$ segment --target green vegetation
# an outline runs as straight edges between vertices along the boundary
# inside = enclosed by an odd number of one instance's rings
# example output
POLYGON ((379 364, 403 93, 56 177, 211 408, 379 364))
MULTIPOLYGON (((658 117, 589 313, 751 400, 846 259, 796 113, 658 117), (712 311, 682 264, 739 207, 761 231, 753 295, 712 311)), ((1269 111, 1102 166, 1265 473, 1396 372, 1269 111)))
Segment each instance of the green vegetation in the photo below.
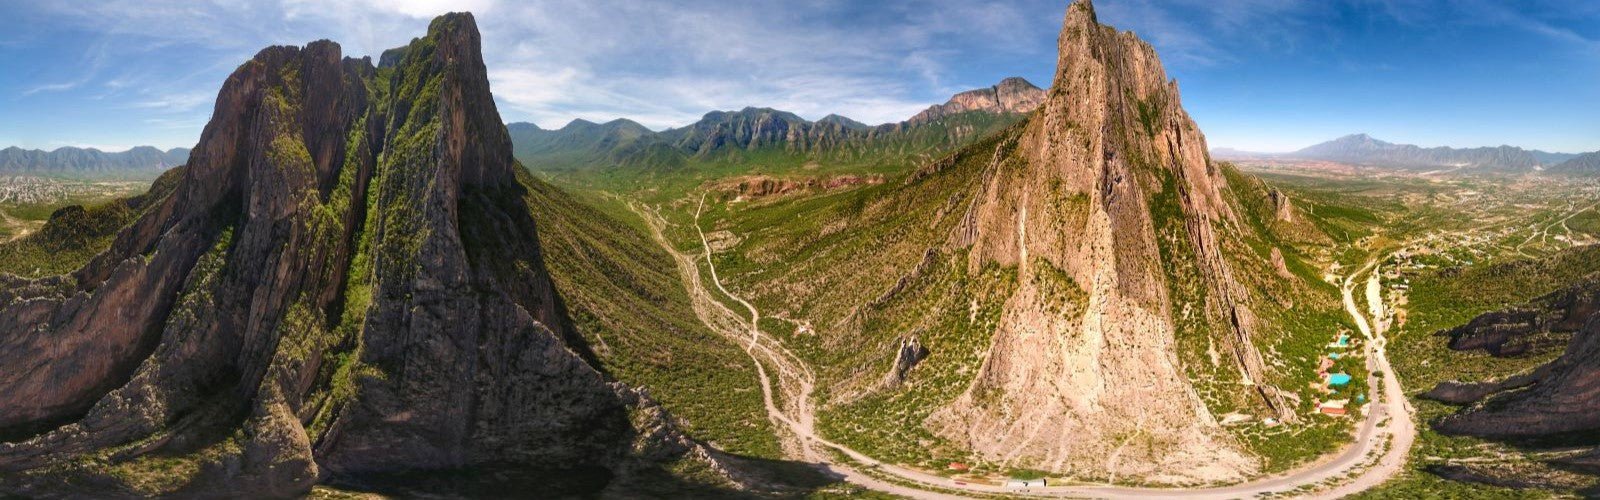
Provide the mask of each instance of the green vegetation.
POLYGON ((576 131, 513 131, 512 137, 517 157, 534 172, 553 183, 575 191, 607 191, 654 203, 671 202, 714 181, 740 175, 768 175, 780 177, 822 177, 842 174, 899 176, 939 155, 980 140, 1017 123, 1023 116, 968 112, 948 116, 936 121, 868 138, 854 137, 831 147, 798 151, 779 145, 746 148, 726 146, 712 154, 702 155, 674 144, 683 130, 648 134, 617 123, 575 127, 576 131))
POLYGON ((1482 353, 1451 352, 1446 346, 1448 338, 1433 334, 1442 330, 1462 325, 1480 314, 1523 303, 1561 289, 1600 272, 1600 245, 1573 248, 1539 260, 1520 260, 1470 267, 1451 267, 1418 274, 1411 282, 1407 320, 1394 334, 1393 348, 1398 370, 1408 386, 1418 390, 1425 390, 1444 380, 1490 380, 1521 372, 1543 363, 1559 352, 1547 352, 1539 356, 1495 358, 1482 353))
MULTIPOLYGON (((8 273, 31 278, 68 273, 80 268, 96 255, 110 247, 118 231, 163 202, 175 189, 184 172, 183 167, 170 170, 157 179, 146 193, 89 205, 69 205, 50 209, 48 220, 40 230, 21 239, 0 244, 0 273, 8 273)), ((40 206, 7 207, 7 213, 17 217, 36 220, 40 218, 38 212, 48 208, 40 206)))
POLYGON ((528 187, 527 205, 532 206, 547 267, 581 335, 596 350, 603 369, 621 380, 646 389, 675 415, 685 420, 690 434, 726 451, 754 457, 779 458, 775 432, 763 411, 755 370, 744 353, 699 322, 671 256, 653 242, 637 223, 620 221, 615 210, 610 213, 584 203, 553 186, 525 175, 522 183, 528 187))
MULTIPOLYGON (((869 338, 890 340, 860 356, 849 356, 858 362, 868 383, 876 383, 892 371, 897 338, 914 336, 931 354, 912 370, 906 382, 899 387, 857 386, 864 394, 833 394, 841 402, 820 415, 818 425, 824 434, 874 458, 939 470, 951 460, 968 460, 967 452, 930 433, 922 423, 934 412, 952 403, 972 382, 979 370, 992 333, 998 328, 1002 306, 1015 288, 1016 270, 989 264, 974 275, 968 275, 966 252, 938 256, 925 276, 907 291, 861 312, 862 334, 869 338)), ((1063 306, 1081 309, 1084 297, 1074 287, 1063 306)))

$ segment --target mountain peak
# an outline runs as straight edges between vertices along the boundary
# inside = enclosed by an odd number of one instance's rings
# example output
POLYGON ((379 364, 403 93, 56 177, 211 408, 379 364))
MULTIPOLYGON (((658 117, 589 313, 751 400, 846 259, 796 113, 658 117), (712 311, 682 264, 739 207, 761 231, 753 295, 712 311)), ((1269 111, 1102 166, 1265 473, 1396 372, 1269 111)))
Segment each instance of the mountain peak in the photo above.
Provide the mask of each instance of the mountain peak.
POLYGON ((646 397, 607 378, 574 328, 549 273, 526 193, 534 182, 516 170, 507 133, 491 97, 475 21, 469 14, 449 14, 431 22, 428 34, 386 57, 393 70, 378 71, 366 60, 342 58, 333 42, 265 49, 226 78, 188 167, 174 172, 171 191, 119 233, 108 249, 73 274, 66 294, 61 287, 25 286, 41 294, 24 301, 0 299, 0 366, 36 367, 0 375, 0 427, 73 424, 0 447, 0 475, 44 467, 53 461, 142 441, 157 443, 125 456, 188 451, 163 445, 225 435, 242 436, 213 459, 229 465, 187 474, 181 496, 219 496, 242 490, 269 497, 303 496, 319 479, 513 462, 623 468, 637 436, 666 443, 674 431, 665 416, 648 424, 649 436, 631 427, 646 397), (608 429, 596 434, 571 432, 576 428, 608 429))
POLYGON ((870 128, 870 126, 855 120, 836 114, 830 114, 815 122, 819 124, 830 124, 837 125, 846 129, 855 130, 860 130, 870 128))
POLYGON ((1044 91, 1021 77, 1008 77, 993 86, 961 92, 953 96, 944 104, 932 106, 909 119, 907 123, 914 125, 930 122, 946 116, 967 112, 979 111, 998 114, 1013 113, 1027 113, 1038 107, 1045 97, 1044 91))
MULTIPOLYGON (((1063 24, 1065 28, 1094 28, 1100 26, 1093 6, 1091 0, 1074 0, 1069 6, 1063 24)), ((1070 29, 1064 29, 1062 34, 1075 33, 1070 29)))
POLYGON ((1074 450, 1114 450, 1126 442, 1120 437, 1138 433, 1168 448, 1116 466, 1123 472, 1207 470, 1225 476, 1247 476, 1256 468, 1246 451, 1216 427, 1197 424, 1216 421, 1196 394, 1196 381, 1169 359, 1177 355, 1173 339, 1181 324, 1174 311, 1203 320, 1204 342, 1229 355, 1213 357, 1206 369, 1254 381, 1254 389, 1223 389, 1260 412, 1285 420, 1295 415, 1277 391, 1253 340, 1251 298, 1235 285, 1222 229, 1238 216, 1222 190, 1228 185, 1222 169, 1209 163, 1203 133, 1182 108, 1177 87, 1167 77, 1154 48, 1132 35, 1098 23, 1089 1, 1070 5, 1059 39, 1059 59, 1052 89, 1023 124, 955 156, 984 170, 972 174, 972 203, 952 233, 953 246, 968 246, 969 270, 987 265, 1016 266, 1018 287, 1001 315, 1011 319, 995 332, 982 369, 963 395, 928 419, 936 432, 988 458, 1106 474, 1120 474, 1099 461, 1063 453, 1062 440, 1070 439, 1074 450), (1045 273, 1062 276, 1068 290, 1084 296, 1080 312, 1069 315, 1035 313, 1059 310, 1035 285, 1045 273), (1030 422, 1050 437, 1008 432, 1013 422, 1030 422), (1133 421, 1125 415, 1162 415, 1158 419, 1133 421))

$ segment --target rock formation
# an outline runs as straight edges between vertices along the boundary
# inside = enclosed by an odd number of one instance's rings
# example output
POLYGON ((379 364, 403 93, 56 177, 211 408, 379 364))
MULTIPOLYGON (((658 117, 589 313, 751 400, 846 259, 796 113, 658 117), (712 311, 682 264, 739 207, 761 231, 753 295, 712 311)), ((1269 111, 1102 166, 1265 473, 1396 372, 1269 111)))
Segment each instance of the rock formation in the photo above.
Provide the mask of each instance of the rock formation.
POLYGON ((920 344, 915 336, 901 339, 895 352, 895 357, 893 365, 880 384, 882 388, 890 390, 897 389, 904 381, 909 371, 930 354, 928 349, 920 344))
POLYGON ((1023 78, 1017 77, 1009 77, 992 87, 967 91, 957 94, 944 104, 932 106, 909 119, 907 123, 914 125, 927 123, 943 117, 960 113, 978 111, 998 114, 1007 113, 1028 113, 1037 108, 1045 99, 1046 93, 1023 78))
POLYGON ((334 42, 265 49, 237 69, 222 86, 213 115, 172 192, 118 234, 112 247, 69 277, 0 282, 0 445, 0 492, 59 495, 138 494, 295 496, 324 480, 355 483, 386 474, 501 463, 532 467, 603 467, 622 477, 635 465, 695 447, 671 429, 671 421, 644 395, 610 380, 595 368, 548 275, 507 133, 491 96, 474 19, 468 13, 436 18, 425 37, 385 55, 383 67, 342 56, 334 42), (171 481, 154 487, 143 470, 171 481))
MULTIPOLYGON (((1465 406, 1455 413, 1431 423, 1441 434, 1466 435, 1515 443, 1534 451, 1548 446, 1567 451, 1547 460, 1564 469, 1600 476, 1600 446, 1582 453, 1570 453, 1574 445, 1593 446, 1595 441, 1587 437, 1600 430, 1600 281, 1591 280, 1516 308, 1483 314, 1462 327, 1444 333, 1451 337, 1451 348, 1460 351, 1482 350, 1493 356, 1520 356, 1566 343, 1563 354, 1537 369, 1498 380, 1480 381, 1445 381, 1426 393, 1422 397, 1465 406)), ((1472 470, 1471 465, 1433 470, 1444 477, 1487 482, 1523 480, 1519 475, 1487 470, 1472 470)))
POLYGON ((1287 222, 1294 222, 1294 207, 1291 200, 1288 195, 1279 190, 1274 188, 1269 191, 1269 197, 1274 208, 1275 218, 1280 221, 1287 222))
POLYGON ((1561 291, 1527 306, 1483 314, 1462 327, 1446 332, 1451 338, 1450 348, 1457 350, 1483 350, 1494 356, 1520 356, 1537 349, 1565 346, 1565 351, 1560 357, 1530 373, 1502 380, 1473 383, 1447 382, 1429 392, 1431 397, 1456 404, 1484 403, 1468 407, 1433 424, 1440 432, 1502 439, 1531 437, 1600 430, 1600 282, 1589 282, 1561 291))
POLYGON ((1240 479, 1258 467, 1218 425, 1178 359, 1179 335, 1203 339, 1227 354, 1217 358, 1235 372, 1263 411, 1292 419, 1276 389, 1266 384, 1265 366, 1251 339, 1254 318, 1223 254, 1217 227, 1235 224, 1236 214, 1222 195, 1226 178, 1209 160, 1204 137, 1182 108, 1176 83, 1168 80, 1153 48, 1133 35, 1099 24, 1091 3, 1081 0, 1069 6, 1059 41, 1060 58, 1053 86, 1043 104, 1016 133, 985 154, 994 157, 951 244, 970 247, 971 267, 990 261, 1018 267, 1018 290, 1010 297, 980 374, 963 396, 928 420, 938 432, 1000 463, 1091 477, 1136 477, 1153 482, 1188 483, 1240 479), (1078 314, 1067 314, 1037 283, 1057 274, 1088 296, 1078 314))

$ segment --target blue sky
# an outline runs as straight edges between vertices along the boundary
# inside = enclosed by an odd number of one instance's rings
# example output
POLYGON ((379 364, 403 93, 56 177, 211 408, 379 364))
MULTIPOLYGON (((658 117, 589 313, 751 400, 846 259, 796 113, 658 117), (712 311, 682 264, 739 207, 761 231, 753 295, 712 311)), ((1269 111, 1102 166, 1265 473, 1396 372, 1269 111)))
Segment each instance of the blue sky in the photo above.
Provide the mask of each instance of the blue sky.
MULTIPOLYGON (((688 124, 707 111, 757 105, 789 110, 814 120, 834 111, 869 123, 898 121, 955 93, 1017 74, 1045 87, 1054 69, 1056 36, 1067 1, 857 0, 778 1, 758 0, 472 0, 449 2, 418 0, 159 0, 138 2, 5 0, 0 9, 0 144, 47 149, 70 145, 116 150, 136 145, 190 146, 197 140, 223 78, 262 47, 328 38, 341 42, 347 56, 374 55, 423 33, 430 17, 445 10, 472 10, 478 15, 493 87, 504 119, 557 127, 576 117, 599 121, 627 116, 655 129, 688 124)), ((1101 21, 1138 34, 1155 44, 1212 146, 1264 151, 1286 151, 1355 131, 1426 146, 1512 145, 1568 152, 1600 150, 1600 2, 1584 0, 1098 0, 1101 21)))

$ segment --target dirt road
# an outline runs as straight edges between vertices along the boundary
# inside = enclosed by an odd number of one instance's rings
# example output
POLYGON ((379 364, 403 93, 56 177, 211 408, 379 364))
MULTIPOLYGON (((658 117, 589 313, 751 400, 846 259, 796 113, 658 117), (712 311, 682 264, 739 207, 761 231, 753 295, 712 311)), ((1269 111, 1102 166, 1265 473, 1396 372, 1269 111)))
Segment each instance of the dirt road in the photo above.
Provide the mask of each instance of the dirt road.
POLYGON ((815 434, 812 394, 815 378, 809 366, 785 348, 778 339, 764 334, 759 327, 760 312, 754 305, 727 290, 716 271, 709 245, 699 221, 704 204, 703 195, 693 223, 702 245, 700 256, 678 252, 664 238, 665 219, 643 206, 631 205, 650 225, 654 238, 678 261, 697 313, 708 326, 743 346, 756 368, 766 410, 789 454, 863 487, 915 498, 958 498, 947 491, 1032 497, 1146 498, 1235 498, 1277 494, 1294 494, 1316 498, 1337 498, 1381 484, 1401 472, 1415 435, 1412 411, 1386 357, 1381 300, 1372 300, 1371 319, 1355 305, 1353 292, 1357 277, 1368 275, 1368 296, 1379 295, 1380 285, 1375 261, 1345 278, 1342 289, 1345 308, 1366 338, 1369 371, 1385 375, 1369 379, 1370 386, 1383 388, 1373 401, 1354 443, 1332 459, 1285 474, 1261 478, 1237 485, 1209 488, 1145 488, 1110 485, 1076 484, 1017 490, 994 484, 958 484, 944 476, 883 462, 815 434), (746 309, 749 317, 735 313, 711 294, 700 277, 697 258, 704 258, 714 289, 746 309), (827 449, 845 455, 859 467, 874 473, 828 461, 827 449), (769 365, 778 371, 776 383, 768 371, 769 365))
POLYGON ((0 222, 6 226, 10 227, 13 232, 4 242, 10 242, 19 240, 27 236, 37 229, 43 223, 32 223, 16 218, 0 209, 0 222))

